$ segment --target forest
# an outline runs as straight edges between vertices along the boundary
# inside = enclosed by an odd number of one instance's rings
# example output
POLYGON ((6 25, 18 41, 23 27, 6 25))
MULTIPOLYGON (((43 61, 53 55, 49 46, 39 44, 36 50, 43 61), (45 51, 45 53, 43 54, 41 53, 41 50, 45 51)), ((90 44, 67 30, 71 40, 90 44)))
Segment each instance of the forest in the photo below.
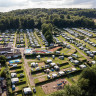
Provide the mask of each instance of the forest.
POLYGON ((25 29, 36 28, 41 29, 42 24, 46 23, 47 24, 51 23, 53 27, 54 26, 59 27, 59 28, 70 27, 80 27, 95 28, 96 26, 96 25, 93 20, 93 18, 96 18, 96 9, 81 9, 73 8, 75 9, 70 8, 68 9, 64 8, 58 9, 43 9, 38 8, 34 9, 30 9, 16 10, 8 12, 3 12, 5 13, 1 12, 0 15, 0 30, 13 29, 21 29, 19 28, 25 29))

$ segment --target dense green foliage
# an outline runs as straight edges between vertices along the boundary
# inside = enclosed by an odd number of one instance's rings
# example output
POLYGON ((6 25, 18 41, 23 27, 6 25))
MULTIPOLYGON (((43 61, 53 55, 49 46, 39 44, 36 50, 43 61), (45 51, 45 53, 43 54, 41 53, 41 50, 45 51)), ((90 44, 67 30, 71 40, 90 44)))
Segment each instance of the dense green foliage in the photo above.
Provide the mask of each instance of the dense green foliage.
POLYGON ((36 27, 37 28, 41 28, 42 24, 45 23, 51 23, 51 24, 56 26, 59 27, 93 27, 91 28, 95 27, 94 21, 90 18, 96 18, 96 9, 67 9, 61 8, 63 9, 30 9, 18 10, 2 13, 0 13, 0 30, 11 29, 24 28, 22 29, 28 28, 32 28, 36 27))
POLYGON ((42 27, 42 32, 44 35, 46 39, 49 43, 52 43, 53 42, 52 29, 52 24, 43 24, 42 27))
POLYGON ((72 86, 69 85, 64 88, 64 90, 51 94, 50 96, 96 96, 96 65, 92 66, 91 68, 87 68, 82 72, 78 81, 75 85, 70 85, 72 86))
POLYGON ((6 57, 2 55, 1 54, 0 59, 1 66, 5 66, 6 64, 6 57))

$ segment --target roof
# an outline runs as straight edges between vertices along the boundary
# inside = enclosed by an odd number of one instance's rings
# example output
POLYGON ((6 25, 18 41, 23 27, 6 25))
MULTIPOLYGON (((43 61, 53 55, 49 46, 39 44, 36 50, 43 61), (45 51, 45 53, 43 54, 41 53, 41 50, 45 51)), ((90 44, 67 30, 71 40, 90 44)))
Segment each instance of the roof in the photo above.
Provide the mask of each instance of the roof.
POLYGON ((11 81, 13 83, 19 82, 19 78, 12 78, 11 81))
POLYGON ((0 48, 0 51, 11 51, 11 48, 0 48))
POLYGON ((15 73, 11 73, 11 77, 14 77, 18 75, 15 73))
POLYGON ((64 73, 63 71, 61 71, 57 73, 61 74, 65 74, 64 73))
POLYGON ((24 94, 32 93, 31 88, 29 87, 28 88, 24 88, 24 90, 23 88, 24 94))
POLYGON ((57 74, 52 74, 53 77, 57 76, 57 74))
POLYGON ((82 67, 80 68, 86 68, 86 65, 83 64, 78 66, 82 67))
POLYGON ((52 60, 50 59, 48 59, 47 62, 52 62, 52 60))

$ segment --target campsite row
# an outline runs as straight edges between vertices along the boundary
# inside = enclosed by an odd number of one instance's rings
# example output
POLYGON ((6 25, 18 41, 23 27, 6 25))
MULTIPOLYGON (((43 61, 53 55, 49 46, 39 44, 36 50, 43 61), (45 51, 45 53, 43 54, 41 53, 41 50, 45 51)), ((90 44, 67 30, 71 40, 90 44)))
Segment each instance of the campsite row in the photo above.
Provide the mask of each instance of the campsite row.
POLYGON ((91 51, 91 49, 87 48, 85 44, 81 43, 79 43, 81 42, 75 39, 70 36, 66 36, 68 35, 66 33, 62 33, 62 37, 65 39, 67 40, 65 41, 71 42, 69 43, 73 44, 81 50, 83 50, 83 52, 87 54, 89 56, 93 58, 96 53, 95 49, 94 51, 91 51))
POLYGON ((29 47, 38 48, 40 47, 40 45, 37 39, 34 34, 32 29, 28 30, 27 31, 27 37, 29 45, 29 47))
POLYGON ((15 35, 14 30, 12 34, 11 35, 10 31, 6 30, 5 33, 1 33, 0 31, 0 46, 3 47, 12 47, 13 46, 14 38, 15 35))
POLYGON ((16 42, 16 46, 17 48, 24 47, 25 47, 25 39, 24 41, 25 36, 24 38, 24 33, 18 33, 17 35, 16 42))

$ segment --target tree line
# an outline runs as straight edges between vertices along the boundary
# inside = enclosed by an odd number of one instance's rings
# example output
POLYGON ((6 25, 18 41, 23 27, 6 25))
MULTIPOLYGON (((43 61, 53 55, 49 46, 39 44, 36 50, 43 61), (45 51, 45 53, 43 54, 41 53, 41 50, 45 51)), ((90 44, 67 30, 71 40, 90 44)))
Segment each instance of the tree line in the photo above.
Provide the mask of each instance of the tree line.
POLYGON ((33 27, 41 29, 42 24, 46 23, 46 24, 50 23, 54 26, 62 28, 65 27, 86 27, 95 28, 96 26, 92 18, 96 18, 96 9, 77 9, 79 8, 73 9, 69 8, 69 9, 64 8, 58 9, 42 9, 39 8, 35 9, 30 9, 18 10, 2 13, 1 11, 0 16, 0 30, 13 29, 17 29, 21 28, 26 29, 26 28, 30 29, 31 28, 35 28, 33 27))

